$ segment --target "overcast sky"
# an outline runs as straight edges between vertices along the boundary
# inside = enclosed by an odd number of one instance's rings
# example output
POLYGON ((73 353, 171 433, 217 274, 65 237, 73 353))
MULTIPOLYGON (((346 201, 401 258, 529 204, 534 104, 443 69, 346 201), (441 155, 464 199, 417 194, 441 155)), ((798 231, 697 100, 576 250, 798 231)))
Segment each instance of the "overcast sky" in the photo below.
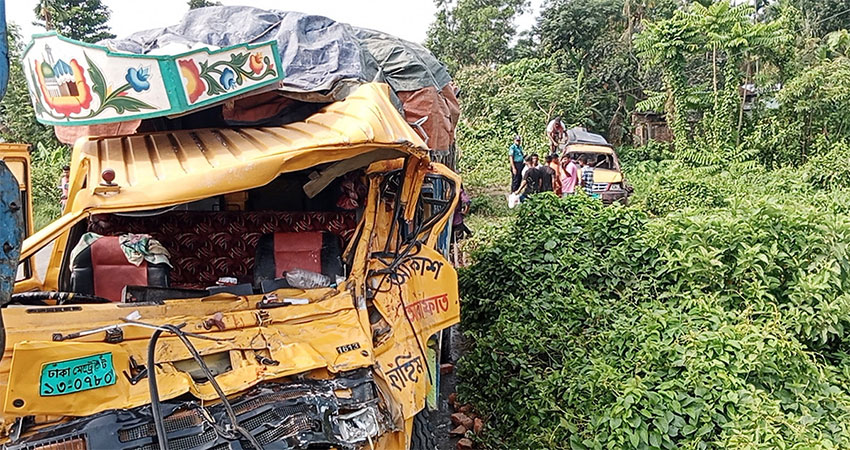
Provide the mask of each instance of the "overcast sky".
MULTIPOLYGON (((267 9, 290 10, 326 16, 339 21, 362 27, 383 31, 407 40, 418 42, 424 41, 428 27, 433 20, 436 8, 433 0, 312 0, 308 1, 282 0, 220 0, 224 5, 248 5, 267 9)), ((186 0, 103 0, 112 12, 110 24, 113 33, 120 37, 144 29, 163 27, 177 23, 188 9, 186 0)), ((39 0, 8 0, 6 4, 8 20, 21 26, 26 40, 32 34, 43 30, 32 25, 34 16, 33 9, 39 0)), ((517 21, 518 30, 528 30, 533 23, 533 14, 526 14, 517 21)), ((533 0, 534 5, 542 4, 542 0, 533 0)))

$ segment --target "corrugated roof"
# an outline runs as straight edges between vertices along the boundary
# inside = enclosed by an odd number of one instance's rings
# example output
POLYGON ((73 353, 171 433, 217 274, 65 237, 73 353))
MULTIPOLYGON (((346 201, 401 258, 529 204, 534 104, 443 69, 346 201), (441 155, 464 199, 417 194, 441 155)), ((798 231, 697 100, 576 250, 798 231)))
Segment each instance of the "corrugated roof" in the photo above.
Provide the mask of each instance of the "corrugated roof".
POLYGON ((271 128, 207 129, 142 134, 120 137, 80 139, 76 144, 72 164, 72 185, 83 172, 88 176, 88 187, 73 199, 73 210, 92 208, 108 210, 144 206, 154 207, 185 202, 263 185, 273 180, 279 173, 304 169, 320 164, 345 159, 380 148, 399 149, 399 155, 412 154, 427 158, 427 148, 419 136, 404 120, 389 100, 389 87, 384 84, 372 83, 362 85, 345 100, 331 104, 304 121, 271 128), (119 194, 108 196, 94 194, 94 189, 101 180, 100 174, 107 168, 115 170, 119 194))

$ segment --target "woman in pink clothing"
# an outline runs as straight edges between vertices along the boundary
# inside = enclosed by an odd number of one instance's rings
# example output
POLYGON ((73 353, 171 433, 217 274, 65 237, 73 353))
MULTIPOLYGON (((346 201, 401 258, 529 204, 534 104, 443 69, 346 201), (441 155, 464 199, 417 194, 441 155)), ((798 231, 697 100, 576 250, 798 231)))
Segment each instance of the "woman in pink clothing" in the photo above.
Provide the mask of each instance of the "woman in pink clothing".
POLYGON ((572 158, 570 154, 565 154, 561 160, 564 169, 561 172, 561 184, 562 196, 574 194, 578 181, 578 168, 575 162, 572 158))

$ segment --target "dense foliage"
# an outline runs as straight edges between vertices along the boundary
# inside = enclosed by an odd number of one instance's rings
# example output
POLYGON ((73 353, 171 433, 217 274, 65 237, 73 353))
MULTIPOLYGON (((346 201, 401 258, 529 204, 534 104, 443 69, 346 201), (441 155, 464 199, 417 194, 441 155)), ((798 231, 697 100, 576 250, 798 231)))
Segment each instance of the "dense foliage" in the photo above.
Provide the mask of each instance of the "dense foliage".
MULTIPOLYGON (((844 448, 850 445, 850 372, 846 371, 850 324, 850 251, 845 244, 850 236, 850 221, 845 208, 821 201, 819 188, 802 186, 777 199, 733 185, 742 174, 757 179, 776 177, 771 187, 782 186, 784 173, 741 173, 706 174, 690 172, 691 182, 702 187, 728 182, 723 200, 735 206, 689 204, 684 213, 674 210, 662 218, 650 219, 641 208, 606 207, 582 195, 560 200, 546 194, 530 200, 487 244, 474 252, 474 264, 461 272, 464 324, 473 347, 461 362, 460 376, 471 383, 461 385, 461 395, 490 417, 483 441, 489 448, 844 448)), ((836 190, 827 194, 845 204, 849 195, 836 190)))
POLYGON ((41 142, 47 145, 54 147, 58 145, 52 127, 42 125, 37 122, 30 98, 21 58, 25 42, 20 34, 19 28, 13 24, 8 27, 9 67, 10 71, 6 94, 0 102, 0 135, 5 141, 31 143, 41 142))

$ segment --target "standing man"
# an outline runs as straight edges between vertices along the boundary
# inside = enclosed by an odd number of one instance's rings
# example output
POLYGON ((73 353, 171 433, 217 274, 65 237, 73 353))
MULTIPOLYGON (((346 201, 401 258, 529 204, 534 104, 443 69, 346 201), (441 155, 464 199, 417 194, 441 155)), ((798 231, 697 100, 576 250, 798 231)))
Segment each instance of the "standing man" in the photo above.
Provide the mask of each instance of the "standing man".
POLYGON ((590 158, 585 155, 579 157, 579 162, 581 166, 581 184, 585 192, 589 196, 593 196, 592 187, 593 189, 594 169, 593 165, 595 162, 595 158, 590 158))
POLYGON ((531 154, 532 160, 532 166, 534 167, 538 167, 540 166, 539 157, 537 153, 533 153, 531 154))
POLYGON ((578 167, 571 154, 565 153, 562 159, 563 169, 561 173, 561 181, 562 195, 571 195, 575 193, 575 189, 579 182, 578 175, 578 167))
POLYGON ((557 153, 553 153, 547 157, 548 164, 554 172, 553 189, 556 195, 562 196, 562 190, 563 188, 561 183, 562 175, 563 171, 560 162, 559 157, 557 153))
POLYGON ((531 160, 531 164, 530 165, 526 164, 522 171, 522 176, 524 177, 527 171, 531 168, 536 168, 540 167, 539 161, 539 157, 537 153, 532 153, 530 156, 531 160))
POLYGON ((530 155, 525 161, 526 168, 524 172, 521 184, 517 190, 512 192, 517 195, 521 190, 520 201, 524 201, 531 195, 540 192, 542 177, 542 173, 539 169, 533 165, 533 159, 530 155))
POLYGON ((522 173, 525 159, 521 143, 522 139, 519 135, 515 135, 514 142, 509 149, 509 157, 512 176, 511 188, 511 192, 515 192, 519 190, 520 185, 522 181, 522 173))
POLYGON ((68 199, 69 193, 69 181, 70 169, 69 165, 64 165, 62 169, 62 174, 59 181, 60 197, 60 214, 64 212, 66 204, 68 199))
POLYGON ((553 192, 557 178, 555 170, 551 166, 553 159, 553 155, 547 155, 545 158, 546 164, 538 166, 536 170, 540 171, 541 177, 540 189, 539 192, 553 192))
POLYGON ((560 151, 560 146, 567 138, 566 128, 559 115, 547 124, 546 131, 550 146, 550 153, 555 153, 560 151))

